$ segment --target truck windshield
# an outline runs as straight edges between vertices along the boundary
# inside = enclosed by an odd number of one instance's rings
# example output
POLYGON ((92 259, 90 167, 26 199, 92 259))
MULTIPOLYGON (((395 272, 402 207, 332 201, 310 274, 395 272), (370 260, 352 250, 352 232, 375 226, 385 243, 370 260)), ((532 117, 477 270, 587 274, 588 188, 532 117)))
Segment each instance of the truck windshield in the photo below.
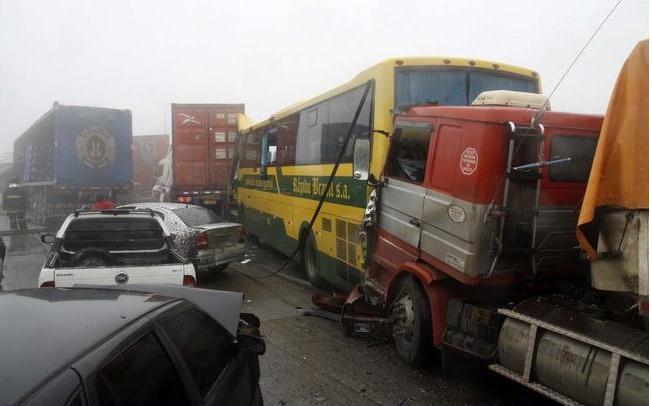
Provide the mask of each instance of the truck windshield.
POLYGON ((470 105, 481 92, 491 90, 509 90, 534 93, 538 93, 538 82, 533 78, 500 72, 459 68, 405 67, 400 67, 395 70, 395 105, 398 110, 404 106, 425 104, 446 105, 470 105))

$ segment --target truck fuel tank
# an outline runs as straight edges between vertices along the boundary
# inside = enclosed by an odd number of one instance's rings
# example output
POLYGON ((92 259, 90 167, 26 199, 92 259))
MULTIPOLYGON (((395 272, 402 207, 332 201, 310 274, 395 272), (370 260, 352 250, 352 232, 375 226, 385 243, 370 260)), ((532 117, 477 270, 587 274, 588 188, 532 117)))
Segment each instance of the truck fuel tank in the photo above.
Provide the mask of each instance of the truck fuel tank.
MULTIPOLYGON (((571 302, 553 299, 529 299, 516 306, 512 311, 557 327, 553 331, 540 327, 533 342, 529 381, 538 383, 564 396, 588 405, 603 405, 608 396, 610 368, 613 362, 612 352, 607 348, 615 348, 634 357, 622 356, 616 370, 613 405, 636 405, 647 404, 648 388, 648 333, 630 326, 594 317, 575 309, 571 302), (591 338, 586 341, 582 337, 591 338)), ((512 317, 507 317, 501 329, 498 345, 498 354, 500 365, 517 375, 527 375, 527 360, 531 339, 532 323, 512 317)))

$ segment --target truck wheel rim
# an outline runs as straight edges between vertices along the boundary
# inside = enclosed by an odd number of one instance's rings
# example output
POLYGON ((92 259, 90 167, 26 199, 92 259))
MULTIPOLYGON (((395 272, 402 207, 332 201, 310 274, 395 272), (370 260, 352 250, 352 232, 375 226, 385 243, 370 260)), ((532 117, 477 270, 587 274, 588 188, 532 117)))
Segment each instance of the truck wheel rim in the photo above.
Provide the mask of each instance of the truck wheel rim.
POLYGON ((391 315, 393 326, 393 333, 395 338, 402 338, 409 342, 413 340, 416 319, 414 309, 414 303, 409 294, 392 304, 391 315))

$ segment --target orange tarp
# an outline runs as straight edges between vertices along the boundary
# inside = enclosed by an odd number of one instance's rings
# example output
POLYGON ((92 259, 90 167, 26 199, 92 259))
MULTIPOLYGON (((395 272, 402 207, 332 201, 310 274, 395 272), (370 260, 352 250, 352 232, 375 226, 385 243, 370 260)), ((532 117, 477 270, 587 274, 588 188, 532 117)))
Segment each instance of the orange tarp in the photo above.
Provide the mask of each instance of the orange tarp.
POLYGON ((648 150, 649 128, 649 39, 638 43, 624 63, 614 88, 601 131, 578 222, 577 237, 582 247, 592 260, 597 257, 596 249, 589 243, 582 230, 582 226, 593 221, 596 208, 607 205, 631 209, 648 209, 648 150))

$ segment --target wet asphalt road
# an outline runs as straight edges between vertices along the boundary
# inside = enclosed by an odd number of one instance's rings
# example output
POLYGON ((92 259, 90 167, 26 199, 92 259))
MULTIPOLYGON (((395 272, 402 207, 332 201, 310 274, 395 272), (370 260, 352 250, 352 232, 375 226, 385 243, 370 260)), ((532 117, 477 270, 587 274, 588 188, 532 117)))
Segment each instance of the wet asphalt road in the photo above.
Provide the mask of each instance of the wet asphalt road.
MULTIPOLYGON (((310 298, 316 291, 301 279, 302 272, 297 265, 289 265, 285 276, 264 277, 283 263, 284 257, 270 249, 253 245, 249 249, 249 262, 245 264, 234 264, 218 275, 199 275, 199 287, 245 292, 244 311, 256 313, 263 323, 261 329, 266 338, 267 352, 261 359, 261 384, 266 405, 522 405, 554 404, 544 398, 487 371, 467 372, 454 379, 444 379, 436 360, 427 369, 417 370, 402 363, 391 342, 378 343, 344 336, 337 322, 304 314, 303 310, 313 307, 310 298)), ((4 269, 4 290, 35 287, 40 267, 48 250, 39 240, 37 233, 3 238, 8 248, 4 269)))

